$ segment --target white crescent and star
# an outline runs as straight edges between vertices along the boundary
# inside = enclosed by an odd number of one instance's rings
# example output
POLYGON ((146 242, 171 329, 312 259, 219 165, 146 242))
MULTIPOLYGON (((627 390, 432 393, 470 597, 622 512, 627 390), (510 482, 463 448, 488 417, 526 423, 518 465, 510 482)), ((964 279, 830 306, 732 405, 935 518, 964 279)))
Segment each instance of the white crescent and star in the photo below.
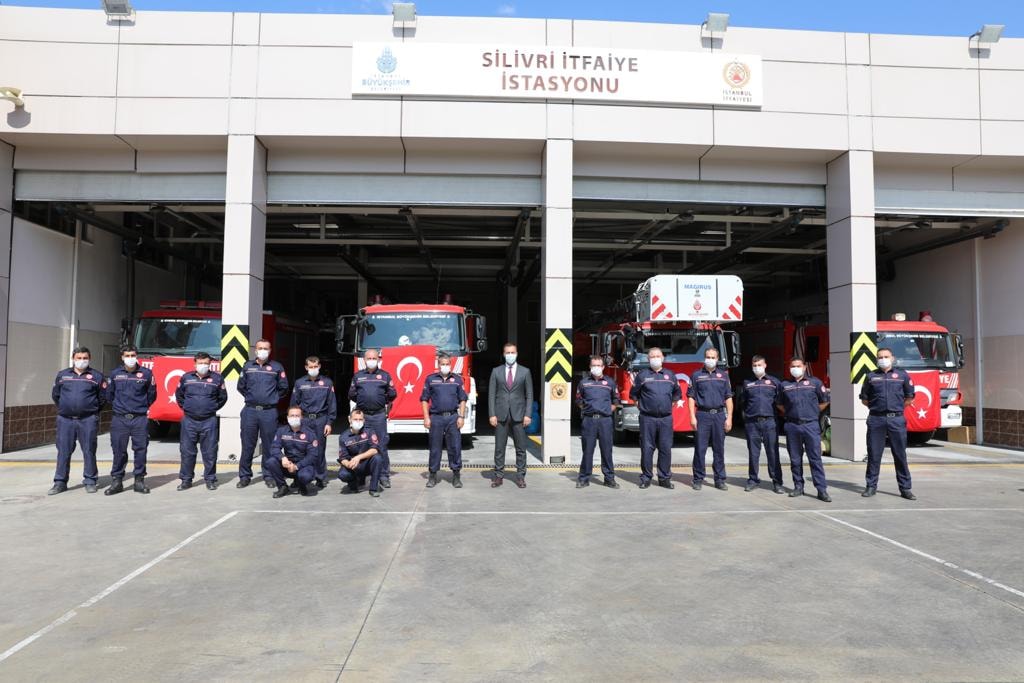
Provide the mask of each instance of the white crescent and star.
MULTIPOLYGON (((413 381, 417 380, 422 376, 423 368, 421 361, 416 356, 407 356, 396 366, 396 375, 401 382, 402 380, 402 369, 408 364, 414 364, 417 370, 417 374, 413 381)), ((415 387, 412 382, 409 382, 403 386, 406 393, 413 393, 415 387)))
POLYGON ((179 378, 185 374, 185 370, 181 369, 176 369, 167 374, 164 381, 164 387, 165 391, 168 395, 170 403, 176 403, 176 398, 173 392, 170 391, 169 386, 171 379, 177 377, 179 378))
POLYGON ((933 402, 933 396, 931 392, 927 387, 920 385, 915 385, 915 398, 917 393, 922 393, 928 398, 928 405, 923 409, 917 409, 918 418, 922 419, 927 416, 927 409, 930 408, 933 402))

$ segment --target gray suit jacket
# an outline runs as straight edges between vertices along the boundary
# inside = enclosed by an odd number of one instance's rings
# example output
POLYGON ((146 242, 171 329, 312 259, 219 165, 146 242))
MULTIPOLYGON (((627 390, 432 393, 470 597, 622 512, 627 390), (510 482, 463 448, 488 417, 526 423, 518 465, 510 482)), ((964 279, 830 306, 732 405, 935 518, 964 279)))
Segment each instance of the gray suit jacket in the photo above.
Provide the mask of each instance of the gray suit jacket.
POLYGON ((510 419, 519 423, 532 410, 533 396, 532 376, 529 369, 521 365, 517 365, 515 376, 511 390, 507 386, 507 370, 504 364, 493 369, 489 382, 488 397, 489 416, 496 416, 499 421, 503 422, 510 419))

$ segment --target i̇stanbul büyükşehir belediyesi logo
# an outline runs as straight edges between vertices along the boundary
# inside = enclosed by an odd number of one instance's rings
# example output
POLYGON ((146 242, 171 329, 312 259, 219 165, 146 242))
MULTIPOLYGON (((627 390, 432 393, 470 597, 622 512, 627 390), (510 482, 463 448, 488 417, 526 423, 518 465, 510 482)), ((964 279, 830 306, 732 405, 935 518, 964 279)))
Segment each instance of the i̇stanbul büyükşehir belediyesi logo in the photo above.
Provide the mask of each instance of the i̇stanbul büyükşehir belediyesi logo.
POLYGON ((385 47, 376 61, 377 67, 380 72, 384 74, 389 74, 393 72, 397 66, 397 59, 389 48, 385 47))
POLYGON ((742 88, 748 84, 751 78, 751 71, 747 64, 737 61, 727 63, 723 71, 723 78, 730 87, 736 89, 742 88))

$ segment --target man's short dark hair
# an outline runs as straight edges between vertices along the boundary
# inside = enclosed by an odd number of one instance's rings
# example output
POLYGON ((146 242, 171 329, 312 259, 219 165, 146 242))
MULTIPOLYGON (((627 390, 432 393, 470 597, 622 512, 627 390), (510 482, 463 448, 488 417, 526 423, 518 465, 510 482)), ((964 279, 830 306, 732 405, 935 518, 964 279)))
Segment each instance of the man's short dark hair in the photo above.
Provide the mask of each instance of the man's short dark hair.
POLYGON ((194 356, 194 361, 207 360, 211 360, 210 354, 204 351, 198 351, 194 356))
POLYGON ((604 364, 604 359, 602 356, 598 355, 591 355, 589 359, 591 361, 589 362, 597 361, 601 362, 603 366, 604 364))
POLYGON ((517 344, 513 341, 506 341, 503 346, 503 350, 508 348, 511 347, 518 349, 517 344))
POLYGON ((442 352, 438 352, 437 357, 438 362, 445 360, 451 361, 451 356, 449 353, 441 351, 442 352))
POLYGON ((120 352, 122 355, 126 353, 138 353, 137 347, 133 345, 128 344, 121 347, 120 352))
POLYGON ((320 363, 320 360, 318 356, 313 355, 309 356, 305 359, 305 364, 315 363, 318 364, 320 363))
POLYGON ((288 413, 292 410, 299 410, 300 414, 304 414, 304 412, 301 408, 301 407, 297 405, 289 406, 289 407, 286 414, 288 413))
POLYGON ((88 354, 91 358, 91 353, 88 347, 82 346, 78 346, 73 348, 73 355, 80 354, 88 354))
POLYGON ((766 360, 764 356, 758 354, 754 354, 751 359, 751 363, 753 363, 766 360))
POLYGON ((877 349, 876 356, 879 354, 884 351, 888 351, 891 355, 895 355, 890 347, 880 347, 877 349))
POLYGON ((255 343, 254 346, 259 344, 260 343, 265 343, 272 346, 270 340, 264 338, 260 338, 262 339, 258 339, 255 343))
POLYGON ((789 359, 789 363, 792 363, 796 361, 806 364, 805 360, 802 356, 798 355, 794 355, 789 359))
POLYGON ((351 418, 357 414, 360 415, 364 415, 363 409, 355 408, 350 411, 349 418, 351 422, 351 418))

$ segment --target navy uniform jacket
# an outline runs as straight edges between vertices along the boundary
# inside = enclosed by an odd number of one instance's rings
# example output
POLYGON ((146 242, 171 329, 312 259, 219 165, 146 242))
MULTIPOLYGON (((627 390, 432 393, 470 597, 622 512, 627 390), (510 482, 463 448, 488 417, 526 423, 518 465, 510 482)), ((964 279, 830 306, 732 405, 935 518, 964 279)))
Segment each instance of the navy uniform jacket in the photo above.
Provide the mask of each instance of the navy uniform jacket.
POLYGON ((612 416, 613 406, 620 406, 621 402, 616 384, 613 378, 606 376, 597 379, 589 375, 580 381, 576 394, 576 402, 583 415, 591 415, 612 416))
POLYGON ((786 419, 805 421, 817 420, 820 413, 819 404, 828 403, 830 399, 828 393, 820 379, 813 377, 805 377, 799 380, 781 382, 781 387, 779 403, 783 408, 786 419))
POLYGON ((297 380, 292 391, 290 405, 300 407, 304 415, 315 414, 319 417, 326 417, 330 423, 337 418, 337 403, 334 385, 330 378, 324 377, 311 378, 307 375, 297 380))
POLYGON ((300 469, 307 467, 314 467, 318 459, 318 439, 314 432, 306 428, 300 428, 297 432, 287 425, 278 428, 270 447, 271 456, 280 459, 286 457, 300 469))
POLYGON ((673 403, 682 399, 682 392, 674 373, 665 369, 656 372, 649 368, 644 368, 636 374, 629 394, 631 399, 638 402, 640 414, 655 417, 671 416, 673 403))
POLYGON ((717 369, 709 371, 705 368, 701 368, 691 374, 687 394, 688 398, 694 399, 697 408, 703 410, 723 408, 727 399, 732 397, 731 382, 727 371, 717 369))
POLYGON ((360 455, 371 449, 379 449, 379 439, 377 435, 373 430, 365 427, 357 433, 353 434, 350 428, 341 433, 339 437, 339 461, 355 457, 360 455))
POLYGON ((868 401, 869 410, 873 412, 896 412, 902 414, 905 406, 904 399, 913 399, 915 392, 914 385, 908 373, 901 369, 896 368, 885 371, 878 369, 870 373, 864 381, 860 394, 860 399, 868 401))
POLYGON ((274 406, 288 393, 288 383, 286 373, 282 365, 275 360, 269 359, 261 365, 255 360, 248 361, 243 367, 237 383, 237 389, 243 397, 247 405, 274 406))
POLYGON ((211 417, 226 404, 228 397, 223 378, 219 373, 210 371, 205 377, 199 377, 194 370, 183 375, 175 392, 175 398, 178 405, 190 419, 201 420, 211 417))
POLYGON ((742 389, 744 400, 744 416, 749 417, 776 417, 775 406, 780 402, 779 397, 781 390, 781 383, 779 379, 766 373, 761 379, 751 378, 744 380, 742 389))
POLYGON ((79 376, 73 368, 66 368, 57 373, 51 393, 51 397, 57 408, 58 415, 65 417, 83 417, 92 415, 99 412, 104 402, 107 385, 102 374, 91 367, 87 367, 79 376))
POLYGON ((118 415, 128 414, 139 415, 147 414, 149 407, 155 402, 157 395, 155 380, 152 371, 138 364, 135 369, 130 371, 123 366, 118 367, 109 374, 106 398, 111 405, 114 413, 118 415))
POLYGON ((353 375, 348 394, 349 399, 355 402, 357 408, 366 411, 379 412, 396 399, 397 392, 390 374, 384 370, 379 368, 373 372, 364 369, 353 375))
POLYGON ((426 378, 420 398, 421 401, 430 401, 430 414, 457 411, 461 402, 468 401, 468 396, 464 390, 462 376, 457 374, 451 373, 446 377, 438 373, 433 373, 426 378))

